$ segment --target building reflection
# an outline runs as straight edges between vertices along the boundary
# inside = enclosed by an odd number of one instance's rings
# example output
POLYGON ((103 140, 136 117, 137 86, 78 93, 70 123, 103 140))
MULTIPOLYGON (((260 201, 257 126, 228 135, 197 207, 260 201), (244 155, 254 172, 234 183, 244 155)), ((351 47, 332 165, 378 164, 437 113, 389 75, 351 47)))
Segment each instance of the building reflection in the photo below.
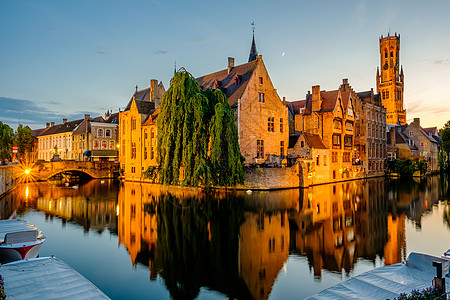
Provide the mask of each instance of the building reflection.
POLYGON ((156 185, 125 182, 119 187, 110 182, 91 182, 77 189, 60 188, 39 184, 20 187, 2 199, 2 218, 8 218, 14 211, 21 212, 33 208, 45 212, 48 218, 57 217, 81 225, 85 231, 92 230, 101 231, 107 228, 118 236, 118 242, 126 248, 133 266, 140 264, 148 267, 150 280, 161 278, 173 298, 197 298, 202 286, 233 298, 268 299, 273 286, 291 255, 305 256, 316 279, 320 281, 323 272, 350 273, 359 259, 371 261, 374 265, 377 259, 387 265, 400 262, 407 257, 405 223, 409 219, 420 228, 422 216, 432 212, 432 207, 440 200, 446 200, 444 207, 444 221, 450 227, 450 212, 448 178, 430 177, 417 183, 389 182, 382 178, 325 185, 304 189, 269 192, 254 192, 250 195, 244 192, 201 192, 197 189, 181 188, 174 189, 156 185))

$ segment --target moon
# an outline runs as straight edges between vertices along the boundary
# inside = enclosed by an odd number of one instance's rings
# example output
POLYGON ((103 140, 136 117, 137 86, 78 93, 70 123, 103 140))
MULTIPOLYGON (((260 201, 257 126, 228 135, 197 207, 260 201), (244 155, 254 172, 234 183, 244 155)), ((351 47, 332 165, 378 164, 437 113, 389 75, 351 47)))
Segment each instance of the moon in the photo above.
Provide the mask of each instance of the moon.
POLYGON ((285 52, 283 51, 281 55, 281 56, 285 56, 285 52))

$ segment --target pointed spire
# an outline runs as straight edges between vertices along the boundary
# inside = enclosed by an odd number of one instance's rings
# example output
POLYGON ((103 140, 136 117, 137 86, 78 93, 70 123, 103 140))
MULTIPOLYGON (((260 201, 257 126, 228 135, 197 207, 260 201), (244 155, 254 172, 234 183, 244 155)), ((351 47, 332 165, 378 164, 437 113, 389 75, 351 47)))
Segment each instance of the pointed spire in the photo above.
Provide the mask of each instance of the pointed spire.
POLYGON ((254 22, 251 23, 252 26, 253 36, 251 48, 249 56, 249 58, 248 62, 250 62, 257 59, 258 53, 256 49, 256 45, 254 35, 255 25, 254 27, 254 22))
POLYGON ((379 78, 380 76, 379 71, 379 67, 377 67, 377 72, 376 77, 379 78))

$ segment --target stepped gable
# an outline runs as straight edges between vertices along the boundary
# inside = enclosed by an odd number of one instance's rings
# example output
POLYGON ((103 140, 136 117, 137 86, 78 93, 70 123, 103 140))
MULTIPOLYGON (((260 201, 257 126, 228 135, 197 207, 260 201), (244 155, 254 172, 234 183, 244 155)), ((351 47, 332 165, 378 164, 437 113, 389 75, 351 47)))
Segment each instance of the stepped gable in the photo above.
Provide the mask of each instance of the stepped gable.
POLYGON ((199 84, 201 89, 203 90, 219 88, 226 95, 229 102, 230 106, 236 104, 238 99, 241 98, 246 88, 256 66, 260 59, 255 60, 238 66, 232 67, 228 72, 228 69, 224 69, 220 71, 197 78, 195 79, 199 84))
POLYGON ((304 135, 306 141, 311 148, 322 149, 327 149, 327 148, 324 144, 320 136, 316 134, 312 134, 306 133, 304 131, 303 135, 304 135))

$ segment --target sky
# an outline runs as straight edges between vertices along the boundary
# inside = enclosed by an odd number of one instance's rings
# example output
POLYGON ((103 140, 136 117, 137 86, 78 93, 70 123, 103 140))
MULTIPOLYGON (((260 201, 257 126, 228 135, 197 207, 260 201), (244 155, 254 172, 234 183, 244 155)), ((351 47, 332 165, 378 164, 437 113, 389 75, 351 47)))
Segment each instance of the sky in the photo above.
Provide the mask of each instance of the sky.
POLYGON ((405 107, 407 111, 407 123, 420 116, 422 127, 442 127, 450 118, 450 93, 446 90, 450 82, 450 1, 415 1, 411 0, 391 1, 282 1, 170 1, 156 0, 142 1, 84 0, 72 1, 42 0, 38 1, 0 0, 0 120, 15 129, 21 123, 35 129, 45 127, 46 122, 62 123, 62 117, 73 121, 87 113, 93 116, 103 115, 108 110, 117 111, 124 108, 134 92, 136 84, 139 89, 148 88, 151 79, 158 79, 168 89, 175 68, 183 67, 196 78, 226 68, 228 57, 235 57, 237 65, 247 62, 252 38, 251 22, 255 22, 255 35, 257 50, 261 54, 278 94, 290 101, 303 99, 313 85, 320 85, 322 90, 336 90, 346 77, 355 91, 376 90, 375 75, 380 62, 378 38, 382 35, 401 33, 400 63, 403 67, 405 76, 405 107))

